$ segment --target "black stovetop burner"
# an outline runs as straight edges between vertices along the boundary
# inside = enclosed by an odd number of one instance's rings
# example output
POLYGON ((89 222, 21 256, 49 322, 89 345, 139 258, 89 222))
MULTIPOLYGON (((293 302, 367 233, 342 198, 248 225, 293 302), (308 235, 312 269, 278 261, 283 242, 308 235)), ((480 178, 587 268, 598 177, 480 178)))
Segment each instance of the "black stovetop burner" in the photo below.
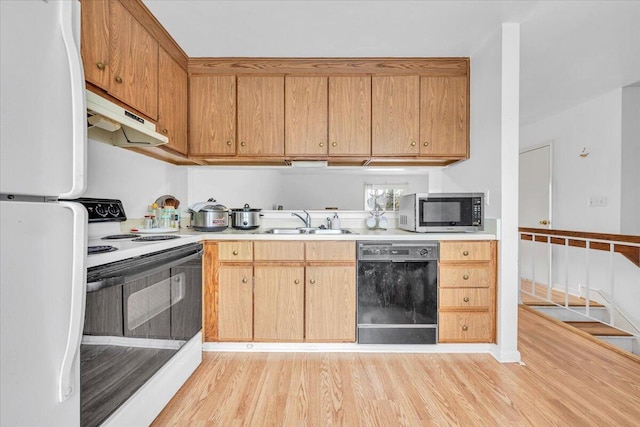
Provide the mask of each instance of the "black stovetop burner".
POLYGON ((120 240, 125 239, 136 238, 141 236, 140 234, 136 234, 131 233, 127 234, 122 234, 110 235, 103 237, 102 236, 102 240, 120 240))
POLYGON ((131 241, 136 242, 149 242, 167 240, 175 239, 180 238, 180 236, 170 235, 154 235, 152 236, 145 236, 136 238, 131 241))
POLYGON ((118 249, 116 247, 108 245, 101 245, 97 246, 88 246, 88 255, 95 254, 110 252, 115 251, 118 249))

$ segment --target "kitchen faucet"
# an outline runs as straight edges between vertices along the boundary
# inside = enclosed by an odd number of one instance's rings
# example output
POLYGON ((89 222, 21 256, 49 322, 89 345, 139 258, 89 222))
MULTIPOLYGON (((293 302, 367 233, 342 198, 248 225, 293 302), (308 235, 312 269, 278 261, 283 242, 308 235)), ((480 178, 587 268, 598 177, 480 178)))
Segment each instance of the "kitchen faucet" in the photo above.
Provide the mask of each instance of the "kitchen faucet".
POLYGON ((295 216, 296 216, 305 223, 305 228, 311 228, 311 218, 309 213, 305 210, 302 211, 306 214, 306 219, 301 216, 301 215, 297 213, 293 213, 290 215, 295 216))

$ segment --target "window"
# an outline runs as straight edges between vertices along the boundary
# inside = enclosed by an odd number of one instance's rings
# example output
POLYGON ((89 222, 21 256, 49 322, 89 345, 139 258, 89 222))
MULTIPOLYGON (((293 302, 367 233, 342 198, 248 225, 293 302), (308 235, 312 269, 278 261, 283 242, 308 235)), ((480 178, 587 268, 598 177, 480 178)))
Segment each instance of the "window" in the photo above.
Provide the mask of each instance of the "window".
POLYGON ((408 185, 407 183, 402 183, 398 184, 365 184, 364 201, 365 210, 377 211, 397 211, 399 208, 399 200, 401 196, 407 193, 408 185))

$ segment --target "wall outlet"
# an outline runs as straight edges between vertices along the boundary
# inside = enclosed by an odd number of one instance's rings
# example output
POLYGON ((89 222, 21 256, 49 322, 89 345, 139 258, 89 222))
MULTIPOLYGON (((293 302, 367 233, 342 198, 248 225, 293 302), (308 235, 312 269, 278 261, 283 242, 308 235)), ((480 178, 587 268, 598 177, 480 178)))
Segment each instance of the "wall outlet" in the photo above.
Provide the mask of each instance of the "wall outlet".
POLYGON ((593 196, 588 198, 588 207, 592 208, 595 207, 606 207, 607 205, 607 198, 602 196, 593 196))
POLYGON ((486 189, 484 197, 485 206, 489 206, 490 204, 490 191, 486 189))

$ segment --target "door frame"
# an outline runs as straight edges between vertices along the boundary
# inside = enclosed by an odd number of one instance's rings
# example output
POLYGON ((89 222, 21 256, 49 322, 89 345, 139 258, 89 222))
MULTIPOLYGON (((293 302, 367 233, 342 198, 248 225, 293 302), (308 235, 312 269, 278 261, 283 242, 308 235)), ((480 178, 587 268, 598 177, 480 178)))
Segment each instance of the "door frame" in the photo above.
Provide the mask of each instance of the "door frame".
MULTIPOLYGON (((554 160, 554 140, 550 140, 531 146, 530 146, 520 150, 519 155, 542 148, 549 145, 549 184, 548 216, 549 223, 547 228, 553 228, 553 183, 554 175, 553 170, 554 160)), ((517 196, 520 197, 520 194, 517 196)))

